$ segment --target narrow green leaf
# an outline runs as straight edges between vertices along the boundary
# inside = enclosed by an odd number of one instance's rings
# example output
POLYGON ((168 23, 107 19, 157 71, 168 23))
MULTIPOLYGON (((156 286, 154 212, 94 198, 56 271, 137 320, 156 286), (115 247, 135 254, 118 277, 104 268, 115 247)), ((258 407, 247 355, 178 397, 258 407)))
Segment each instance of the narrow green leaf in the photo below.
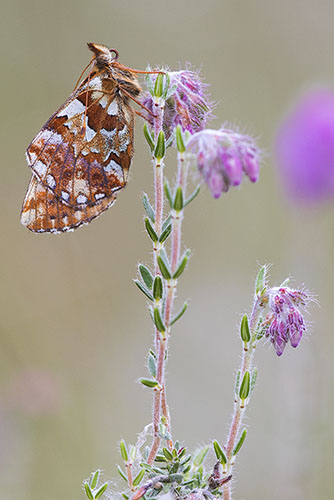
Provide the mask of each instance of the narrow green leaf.
POLYGON ((105 492, 108 487, 108 483, 105 483, 105 484, 101 486, 101 487, 97 492, 95 495, 95 500, 98 500, 105 492))
POLYGON ((178 125, 176 129, 176 143, 177 149, 179 153, 184 153, 186 149, 184 144, 182 132, 182 129, 180 125, 178 125))
POLYGON ((153 301, 153 297, 151 293, 146 288, 139 280, 134 280, 134 281, 136 285, 139 289, 149 300, 153 301))
POLYGON ((122 496, 125 500, 129 500, 129 497, 126 493, 122 492, 121 494, 122 496))
POLYGON ((133 484, 135 487, 139 485, 141 482, 144 476, 146 471, 144 470, 146 469, 141 469, 137 476, 134 478, 133 483, 133 484))
POLYGON ((234 449, 232 453, 234 457, 237 453, 238 453, 245 440, 247 434, 247 430, 245 429, 243 429, 243 430, 237 444, 234 449))
POLYGON ((159 300, 162 298, 163 294, 163 284, 162 279, 160 276, 156 276, 154 279, 153 288, 153 296, 155 300, 159 300))
POLYGON ((205 447, 199 451, 195 457, 193 462, 196 467, 199 467, 203 462, 209 450, 209 446, 207 446, 205 447))
POLYGON ((160 312, 158 308, 154 308, 153 314, 154 316, 154 321, 155 325, 159 332, 164 333, 166 329, 160 314, 160 312))
POLYGON ((149 218, 146 217, 145 220, 145 227, 149 236, 153 242, 157 242, 158 241, 158 237, 149 219, 149 218))
POLYGON ((162 94, 163 99, 166 99, 166 95, 167 96, 170 83, 170 77, 168 72, 167 72, 163 75, 164 77, 164 85, 163 96, 162 94))
POLYGON ((166 197, 167 198, 171 208, 173 207, 173 201, 171 192, 168 181, 166 180, 164 183, 164 190, 166 197))
POLYGON ((147 142, 149 147, 152 153, 154 149, 154 142, 152 138, 151 134, 148 128, 147 122, 145 122, 143 129, 143 133, 145 138, 147 142))
POLYGON ((144 282, 148 289, 151 289, 152 287, 153 281, 153 277, 151 272, 147 267, 142 264, 139 264, 138 268, 139 270, 139 272, 144 282))
POLYGON ((158 384, 159 383, 155 380, 143 378, 140 378, 139 380, 141 383, 142 384, 147 387, 152 388, 156 387, 158 384))
POLYGON ((172 220, 172 218, 170 214, 169 214, 165 220, 162 225, 162 232, 171 224, 172 220))
POLYGON ((198 185, 191 195, 188 197, 184 203, 184 207, 185 207, 196 198, 200 191, 200 185, 198 185))
POLYGON ((184 204, 183 195, 183 191, 181 186, 177 187, 175 195, 174 200, 173 206, 174 210, 179 211, 183 210, 184 204))
POLYGON ((156 359, 150 354, 149 353, 148 360, 148 369, 151 376, 155 378, 157 374, 157 372, 156 359))
POLYGON ((124 482, 128 482, 127 478, 125 474, 120 467, 119 465, 117 468, 119 475, 126 481, 124 482))
POLYGON ((185 458, 186 459, 181 462, 181 466, 183 466, 187 464, 192 458, 192 457, 193 456, 189 455, 185 458))
POLYGON ((129 455, 129 461, 132 465, 134 463, 136 456, 137 451, 135 446, 132 445, 130 448, 129 455))
POLYGON ((172 230, 172 224, 169 224, 162 232, 159 238, 159 242, 162 243, 168 238, 172 230))
POLYGON ((128 460, 128 453, 126 445, 124 440, 121 440, 119 445, 120 447, 120 452, 123 459, 126 463, 128 460))
POLYGON ((187 302, 185 302, 182 308, 172 319, 170 323, 171 326, 175 324, 182 316, 186 310, 188 305, 187 302))
POLYGON ((164 446, 162 450, 164 455, 169 461, 173 461, 173 456, 171 452, 165 447, 164 446))
POLYGON ((157 258, 157 262, 161 273, 164 278, 168 280, 172 278, 171 273, 169 267, 161 256, 159 255, 157 258))
POLYGON ((239 395, 240 399, 243 400, 247 399, 249 395, 250 389, 250 375, 249 371, 246 371, 243 377, 243 379, 240 386, 239 395))
POLYGON ((165 156, 165 151, 166 147, 165 144, 165 139, 164 132, 161 130, 159 133, 154 153, 155 158, 159 161, 165 156))
POLYGON ((258 273, 255 283, 255 289, 256 295, 260 294, 265 287, 266 286, 266 282, 267 266, 265 265, 261 267, 258 273))
POLYGON ((155 224, 155 213, 153 208, 146 193, 144 193, 142 197, 142 203, 147 215, 153 224, 154 222, 155 224))
POLYGON ((174 274, 173 275, 173 279, 175 279, 179 278, 184 271, 188 261, 190 257, 191 251, 188 249, 181 258, 179 262, 178 266, 174 274))
MULTIPOLYGON (((151 75, 150 74, 146 74, 145 78, 147 87, 148 87, 150 93, 153 97, 154 90, 154 87, 151 75)), ((149 66, 146 68, 149 73, 151 70, 150 66, 149 66)))
POLYGON ((245 314, 242 319, 241 323, 240 330, 241 339, 245 342, 249 342, 251 338, 248 321, 248 318, 246 314, 245 314))
POLYGON ((165 146, 166 144, 166 149, 172 145, 175 137, 175 135, 174 130, 170 135, 166 141, 165 146))
POLYGON ((225 454, 222 448, 218 442, 218 441, 215 440, 213 443, 214 450, 217 458, 219 462, 223 465, 224 465, 227 463, 227 459, 225 454))
POLYGON ((86 494, 87 498, 90 500, 94 500, 94 497, 90 487, 88 483, 86 483, 88 482, 84 483, 84 487, 86 494))
POLYGON ((240 379, 241 373, 239 369, 236 376, 235 388, 235 392, 236 396, 238 396, 239 390, 240 379))
POLYGON ((95 489, 98 482, 99 476, 101 471, 98 468, 92 475, 91 482, 90 480, 90 485, 92 489, 95 489))
POLYGON ((157 462, 163 463, 162 462, 166 463, 168 461, 166 457, 163 455, 158 455, 160 454, 156 455, 155 460, 157 462))
POLYGON ((163 92, 164 74, 158 74, 155 81, 154 90, 154 96, 157 97, 162 97, 163 93, 163 92))

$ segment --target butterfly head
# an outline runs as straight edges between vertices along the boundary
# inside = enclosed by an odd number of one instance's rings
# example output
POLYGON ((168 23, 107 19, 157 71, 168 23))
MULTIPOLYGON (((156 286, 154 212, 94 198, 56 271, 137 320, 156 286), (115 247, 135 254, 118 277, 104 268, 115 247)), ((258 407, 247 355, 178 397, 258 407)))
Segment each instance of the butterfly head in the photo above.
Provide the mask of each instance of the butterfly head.
POLYGON ((118 51, 114 49, 109 49, 108 47, 90 42, 87 43, 89 49, 94 53, 96 66, 100 69, 110 65, 110 64, 118 59, 119 55, 118 51))

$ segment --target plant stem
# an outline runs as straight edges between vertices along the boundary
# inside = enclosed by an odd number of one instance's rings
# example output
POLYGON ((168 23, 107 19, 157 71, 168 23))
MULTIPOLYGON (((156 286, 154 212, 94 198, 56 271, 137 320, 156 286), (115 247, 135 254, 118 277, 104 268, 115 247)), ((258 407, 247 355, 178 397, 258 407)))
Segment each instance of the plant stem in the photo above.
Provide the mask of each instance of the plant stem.
MULTIPOLYGON (((243 401, 236 395, 234 405, 234 410, 231 423, 225 450, 227 459, 226 475, 230 475, 233 468, 235 458, 233 455, 233 451, 240 436, 240 430, 245 411, 251 395, 251 393, 247 400, 243 401)), ((253 358, 256 345, 256 332, 261 310, 261 300, 256 298, 253 305, 249 326, 251 335, 251 340, 248 344, 248 347, 244 347, 242 357, 239 379, 240 383, 242 380, 246 371, 251 371, 253 358)), ((232 481, 229 481, 224 487, 223 500, 232 500, 231 492, 232 486, 232 481)))

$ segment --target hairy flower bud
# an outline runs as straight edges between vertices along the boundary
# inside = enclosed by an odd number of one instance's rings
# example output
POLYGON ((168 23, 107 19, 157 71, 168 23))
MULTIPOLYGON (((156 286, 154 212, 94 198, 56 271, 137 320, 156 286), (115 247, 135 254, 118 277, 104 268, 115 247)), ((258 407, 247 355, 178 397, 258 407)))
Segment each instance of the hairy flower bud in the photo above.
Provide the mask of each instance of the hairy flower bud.
POLYGON ((266 320, 266 335, 270 340, 273 345, 278 356, 282 355, 285 348, 289 341, 293 348, 298 346, 306 329, 305 323, 302 313, 305 309, 311 298, 304 290, 295 290, 288 287, 275 287, 268 291, 270 312, 266 320))
POLYGON ((223 192, 227 192, 231 186, 235 186, 240 185, 244 172, 252 182, 257 182, 259 174, 259 168, 260 152, 252 138, 229 129, 223 127, 218 130, 207 129, 196 133, 190 138, 187 144, 187 151, 192 153, 196 156, 197 168, 207 184, 212 194, 215 198, 219 198, 223 192))

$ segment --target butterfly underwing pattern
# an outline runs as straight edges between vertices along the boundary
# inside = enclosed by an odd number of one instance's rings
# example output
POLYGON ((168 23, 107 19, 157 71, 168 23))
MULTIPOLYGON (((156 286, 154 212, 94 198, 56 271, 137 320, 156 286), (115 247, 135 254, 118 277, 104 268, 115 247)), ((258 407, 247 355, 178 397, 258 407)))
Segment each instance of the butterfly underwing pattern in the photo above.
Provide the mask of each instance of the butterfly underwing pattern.
POLYGON ((118 54, 114 49, 88 42, 88 47, 94 54, 89 75, 82 81, 65 102, 50 118, 28 147, 26 154, 28 164, 33 172, 24 201, 21 213, 21 223, 34 233, 59 233, 73 230, 88 223, 109 208, 115 201, 118 191, 125 186, 133 153, 134 119, 135 112, 129 103, 130 99, 136 100, 141 92, 135 71, 117 62, 118 54))

